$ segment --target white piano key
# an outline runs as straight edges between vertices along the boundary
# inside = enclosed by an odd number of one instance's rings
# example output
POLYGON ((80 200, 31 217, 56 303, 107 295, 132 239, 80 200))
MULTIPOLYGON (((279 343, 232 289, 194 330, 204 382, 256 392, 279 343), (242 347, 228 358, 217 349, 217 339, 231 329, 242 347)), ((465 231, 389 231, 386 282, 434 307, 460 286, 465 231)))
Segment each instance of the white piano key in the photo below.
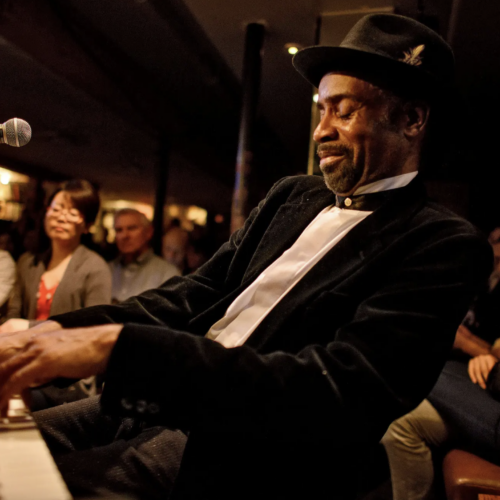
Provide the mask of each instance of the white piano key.
MULTIPOLYGON (((12 430, 8 430, 8 425, 2 425, 0 433, 0 500, 71 500, 72 498, 62 478, 44 441, 36 427, 12 430)), ((9 416, 22 416, 23 411, 27 413, 21 400, 11 400, 9 407, 9 416)), ((28 416, 26 425, 29 425, 29 414, 28 416)))

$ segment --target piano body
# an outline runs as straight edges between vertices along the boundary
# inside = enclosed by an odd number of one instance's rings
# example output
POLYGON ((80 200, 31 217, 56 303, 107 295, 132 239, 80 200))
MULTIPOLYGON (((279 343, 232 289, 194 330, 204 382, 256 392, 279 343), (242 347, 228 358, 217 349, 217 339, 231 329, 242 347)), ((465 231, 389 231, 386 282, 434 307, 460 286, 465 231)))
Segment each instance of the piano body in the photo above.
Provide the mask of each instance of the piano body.
POLYGON ((61 476, 43 439, 21 398, 16 397, 10 401, 7 417, 0 419, 0 500, 71 500, 72 498, 61 476))

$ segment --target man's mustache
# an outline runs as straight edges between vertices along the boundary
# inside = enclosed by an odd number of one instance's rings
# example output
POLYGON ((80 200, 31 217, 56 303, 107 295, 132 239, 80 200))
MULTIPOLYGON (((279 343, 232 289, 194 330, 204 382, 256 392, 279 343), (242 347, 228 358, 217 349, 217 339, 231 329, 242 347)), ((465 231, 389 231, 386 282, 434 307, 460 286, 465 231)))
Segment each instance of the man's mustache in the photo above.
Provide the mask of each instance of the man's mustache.
POLYGON ((329 143, 323 143, 318 145, 317 152, 318 156, 332 155, 336 156, 349 155, 350 153, 350 148, 345 145, 341 144, 329 143))

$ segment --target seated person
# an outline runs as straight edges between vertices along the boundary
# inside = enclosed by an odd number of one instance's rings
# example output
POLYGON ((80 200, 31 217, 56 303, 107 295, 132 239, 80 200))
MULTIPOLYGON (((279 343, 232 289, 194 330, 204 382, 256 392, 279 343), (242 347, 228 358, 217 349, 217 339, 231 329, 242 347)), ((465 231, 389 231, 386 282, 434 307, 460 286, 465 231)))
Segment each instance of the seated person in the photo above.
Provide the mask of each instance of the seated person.
MULTIPOLYGON (((382 440, 389 459, 394 500, 430 500, 436 497, 437 488, 433 460, 433 451, 452 445, 462 448, 492 461, 498 461, 500 446, 496 437, 500 412, 500 404, 486 390, 488 375, 500 357, 500 347, 491 345, 500 334, 500 325, 497 312, 500 301, 500 288, 497 277, 500 266, 495 258, 496 267, 490 278, 488 287, 476 298, 463 323, 457 331, 451 358, 446 364, 435 386, 426 399, 416 409, 392 423, 382 440)), ((495 256, 498 249, 493 245, 495 256)))
POLYGON ((187 231, 176 225, 172 225, 163 235, 162 244, 162 254, 164 259, 177 267, 182 274, 186 274, 187 262, 186 263, 189 240, 189 234, 187 231))
MULTIPOLYGON (((73 180, 65 182, 49 199, 44 219, 44 230, 50 241, 50 249, 42 254, 27 253, 20 257, 17 267, 18 279, 8 306, 7 316, 9 320, 1 326, 0 333, 6 333, 18 330, 47 319, 51 315, 65 313, 94 305, 109 304, 111 300, 111 276, 106 262, 97 254, 81 244, 82 235, 88 232, 98 213, 100 204, 99 196, 95 188, 87 180, 73 180)), ((93 379, 64 389, 50 387, 34 392, 33 408, 38 409, 82 398, 96 392, 93 379)))
POLYGON ((120 302, 145 291, 159 286, 171 277, 180 275, 180 271, 174 265, 155 255, 149 245, 153 234, 153 228, 151 223, 143 213, 131 208, 126 208, 116 212, 114 219, 114 226, 116 233, 115 241, 120 255, 109 264, 112 276, 112 297, 114 303, 120 302))

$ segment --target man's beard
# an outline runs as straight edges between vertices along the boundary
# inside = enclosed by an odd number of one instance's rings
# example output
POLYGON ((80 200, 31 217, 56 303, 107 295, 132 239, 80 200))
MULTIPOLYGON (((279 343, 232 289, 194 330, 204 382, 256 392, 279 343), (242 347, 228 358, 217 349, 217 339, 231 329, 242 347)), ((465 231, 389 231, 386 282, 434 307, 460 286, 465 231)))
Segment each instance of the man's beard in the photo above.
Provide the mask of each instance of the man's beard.
POLYGON ((354 188, 361 178, 363 173, 363 166, 354 162, 354 151, 346 145, 328 143, 324 143, 317 146, 318 153, 323 152, 331 153, 336 156, 344 156, 341 160, 333 165, 328 164, 321 168, 323 173, 325 182, 328 188, 335 193, 343 194, 348 193, 354 188))

